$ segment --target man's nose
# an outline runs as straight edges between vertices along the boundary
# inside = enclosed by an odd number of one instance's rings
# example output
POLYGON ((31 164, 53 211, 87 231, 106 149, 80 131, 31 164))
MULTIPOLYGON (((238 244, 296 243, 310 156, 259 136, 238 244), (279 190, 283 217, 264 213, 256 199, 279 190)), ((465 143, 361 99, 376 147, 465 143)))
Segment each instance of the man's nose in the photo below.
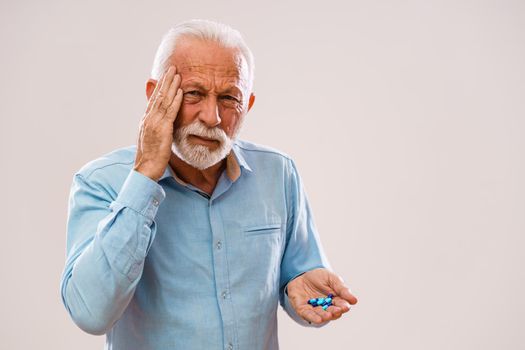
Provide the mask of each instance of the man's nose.
POLYGON ((216 126, 220 124, 221 120, 220 116, 217 101, 215 96, 209 96, 205 101, 201 110, 199 114, 199 119, 206 125, 211 128, 216 126))

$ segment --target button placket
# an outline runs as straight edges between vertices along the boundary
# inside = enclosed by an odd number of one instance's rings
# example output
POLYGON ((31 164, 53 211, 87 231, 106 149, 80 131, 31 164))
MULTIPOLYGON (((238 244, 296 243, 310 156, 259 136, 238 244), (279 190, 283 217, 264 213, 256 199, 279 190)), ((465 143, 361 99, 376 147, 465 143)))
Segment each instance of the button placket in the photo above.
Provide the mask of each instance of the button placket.
POLYGON ((214 267, 216 288, 218 292, 218 296, 219 306, 223 323, 223 332, 225 339, 229 342, 225 343, 225 349, 230 349, 229 344, 232 350, 236 337, 235 322, 234 318, 232 301, 228 278, 228 267, 226 259, 226 252, 225 239, 223 225, 219 207, 217 201, 210 199, 208 202, 209 217, 213 240, 212 246, 213 252, 212 256, 214 267))

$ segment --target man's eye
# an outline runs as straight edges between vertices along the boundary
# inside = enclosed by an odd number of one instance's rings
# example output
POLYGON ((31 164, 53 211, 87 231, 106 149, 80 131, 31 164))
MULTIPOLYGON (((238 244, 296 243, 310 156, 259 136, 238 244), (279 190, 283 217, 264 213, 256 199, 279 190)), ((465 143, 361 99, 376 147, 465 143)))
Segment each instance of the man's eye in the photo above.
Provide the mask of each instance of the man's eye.
POLYGON ((224 99, 233 101, 238 102, 238 99, 236 97, 228 95, 226 95, 222 97, 224 99))
POLYGON ((190 90, 192 91, 188 91, 184 93, 185 95, 196 96, 200 96, 200 92, 195 90, 190 90))

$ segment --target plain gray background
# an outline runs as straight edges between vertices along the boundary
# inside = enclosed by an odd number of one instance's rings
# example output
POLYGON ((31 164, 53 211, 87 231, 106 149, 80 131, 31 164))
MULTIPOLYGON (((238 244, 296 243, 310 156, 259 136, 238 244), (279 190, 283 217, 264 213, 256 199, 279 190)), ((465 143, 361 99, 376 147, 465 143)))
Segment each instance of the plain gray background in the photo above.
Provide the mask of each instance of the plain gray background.
POLYGON ((240 137, 280 149, 295 158, 311 201, 323 245, 335 271, 343 276, 360 301, 351 311, 322 329, 302 328, 279 309, 280 344, 285 349, 525 349, 525 237, 525 95, 525 3, 521 1, 299 1, 260 2, 244 1, 49 1, 4 1, 0 3, 1 51, 0 59, 2 223, 0 349, 103 349, 104 338, 84 333, 72 323, 60 300, 59 283, 65 260, 65 229, 68 195, 73 173, 88 161, 119 147, 134 144, 146 102, 144 89, 157 45, 165 31, 182 19, 201 18, 220 20, 240 30, 255 54, 255 92, 257 97, 240 137))

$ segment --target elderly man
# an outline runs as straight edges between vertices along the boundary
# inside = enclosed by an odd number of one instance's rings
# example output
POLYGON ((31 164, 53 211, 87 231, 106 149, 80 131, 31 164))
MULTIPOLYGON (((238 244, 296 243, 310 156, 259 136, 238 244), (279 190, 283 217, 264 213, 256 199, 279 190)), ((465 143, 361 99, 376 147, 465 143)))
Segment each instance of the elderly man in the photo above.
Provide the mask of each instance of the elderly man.
POLYGON ((166 34, 157 52, 151 78, 146 82, 147 108, 141 122, 137 145, 116 150, 85 165, 75 174, 70 195, 67 231, 67 259, 62 278, 61 291, 64 304, 75 323, 86 332, 97 335, 106 334, 106 348, 123 350, 168 349, 278 349, 277 324, 277 308, 279 303, 295 321, 305 326, 319 327, 342 316, 357 300, 340 277, 333 272, 323 252, 303 186, 293 160, 277 150, 237 139, 242 122, 256 99, 252 91, 254 63, 252 55, 239 33, 228 26, 208 21, 194 20, 179 24, 166 34), (324 309, 308 304, 310 298, 323 297, 330 293, 334 295, 332 305, 324 309))

